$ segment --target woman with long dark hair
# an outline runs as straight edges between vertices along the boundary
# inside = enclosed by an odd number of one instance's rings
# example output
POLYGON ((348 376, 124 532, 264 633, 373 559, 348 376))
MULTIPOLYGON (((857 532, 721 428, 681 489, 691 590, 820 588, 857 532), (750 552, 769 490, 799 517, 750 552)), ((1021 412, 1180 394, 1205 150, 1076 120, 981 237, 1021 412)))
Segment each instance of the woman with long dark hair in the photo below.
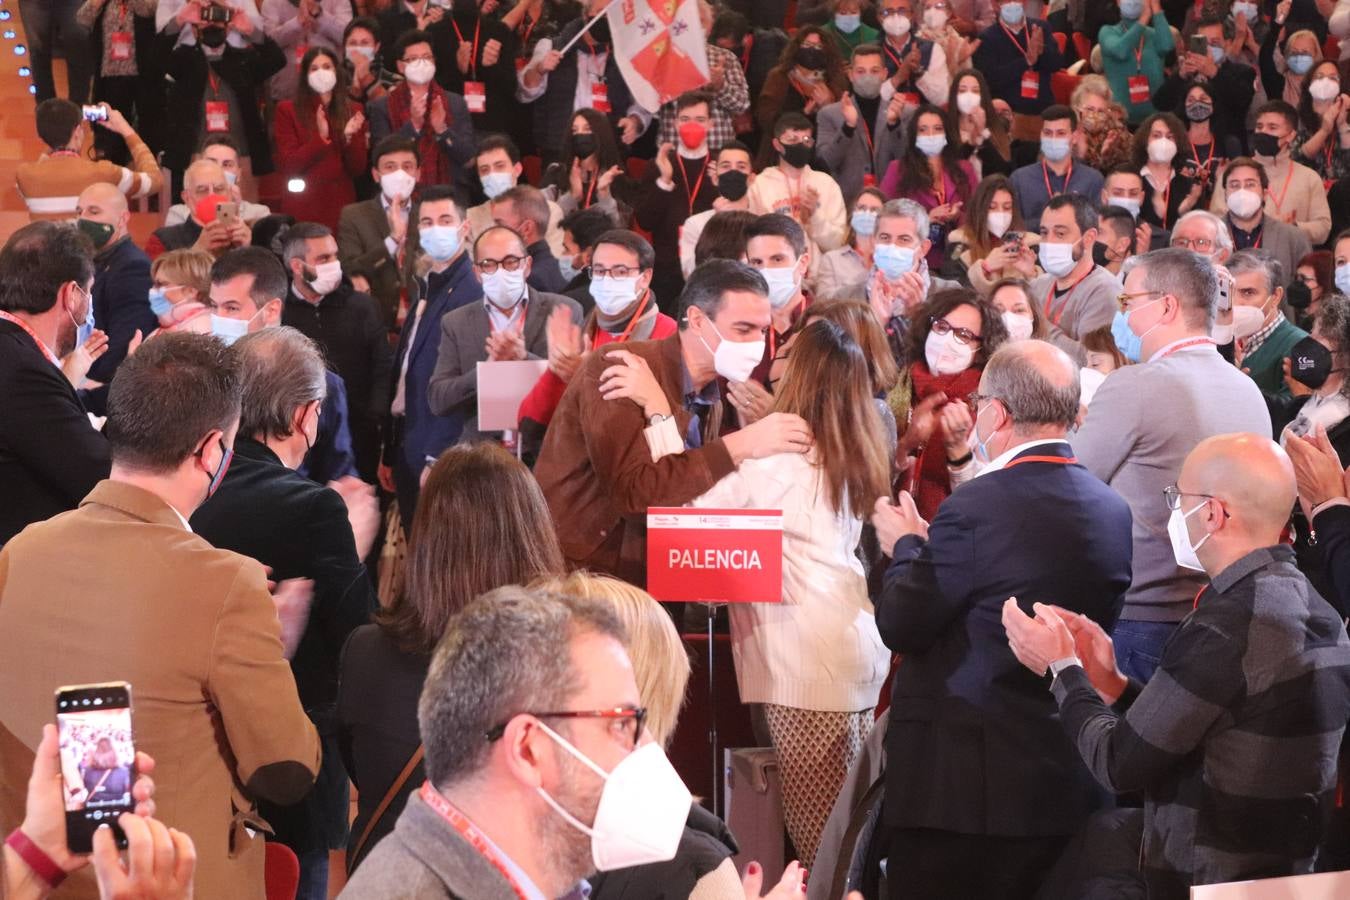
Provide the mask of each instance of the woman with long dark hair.
POLYGON ((543 177, 541 187, 552 192, 564 215, 599 204, 612 207, 621 196, 616 196, 616 179, 623 187, 617 193, 622 196, 627 182, 618 141, 608 117, 596 110, 587 108, 576 111, 571 120, 568 133, 563 139, 561 160, 549 166, 543 177))
POLYGON ((339 747, 348 773, 359 790, 358 811, 348 842, 349 872, 394 825, 409 795, 425 777, 416 763, 382 814, 372 823, 374 812, 420 747, 416 706, 432 653, 452 616, 476 596, 497 588, 563 574, 562 555, 541 490, 530 471, 510 453, 493 443, 452 446, 433 464, 419 498, 409 542, 406 587, 389 608, 378 613, 376 623, 355 629, 343 649, 337 707, 339 747))
POLYGON ((767 75, 761 92, 754 105, 756 121, 766 137, 766 146, 774 124, 783 113, 800 112, 814 123, 819 109, 838 100, 848 88, 844 62, 835 39, 817 25, 799 28, 785 47, 777 65, 767 75))
POLYGON ((299 63, 304 76, 298 83, 294 100, 283 100, 276 106, 275 129, 278 168, 288 181, 280 206, 282 212, 298 220, 320 223, 336 233, 342 208, 356 200, 354 179, 365 173, 367 167, 368 131, 362 107, 349 100, 346 69, 336 52, 325 47, 311 47, 299 63))
POLYGON ((1153 113, 1142 122, 1135 136, 1133 166, 1139 169, 1143 177, 1144 191, 1139 220, 1157 228, 1170 230, 1182 215, 1197 206, 1203 187, 1186 130, 1179 119, 1171 113, 1153 113))
POLYGON ((948 114, 955 117, 963 158, 970 162, 978 179, 997 174, 1010 174, 1012 170, 1011 159, 1011 137, 1002 119, 993 108, 991 91, 983 75, 975 69, 966 69, 957 73, 953 79, 947 107, 948 114))
MULTIPOLYGON (((831 321, 816 320, 799 332, 774 397, 774 411, 799 415, 813 431, 811 451, 749 460, 689 505, 710 508, 779 509, 783 512, 783 592, 780 604, 734 604, 730 612, 734 656, 741 701, 764 704, 771 739, 778 754, 788 831, 804 865, 814 859, 824 824, 873 720, 872 712, 891 659, 877 632, 862 565, 856 554, 862 529, 878 498, 888 495, 890 464, 886 434, 874 400, 876 384, 865 353, 845 329, 831 321)), ((658 413, 664 397, 650 372, 621 394, 658 413)), ((672 419, 665 419, 663 436, 648 435, 654 456, 684 444, 672 419)))
POLYGON ((966 210, 964 225, 948 234, 948 258, 958 263, 966 273, 971 286, 983 296, 988 296, 993 283, 1005 278, 1020 278, 1030 281, 1040 274, 1035 249, 1039 242, 1038 236, 1025 230, 1025 225, 1013 196, 1011 183, 1005 174, 995 174, 985 178, 976 186, 966 210))
POLYGON ((900 159, 891 162, 882 181, 882 191, 889 198, 901 198, 913 200, 923 206, 930 218, 929 240, 933 241, 927 257, 929 268, 939 270, 945 258, 947 234, 957 226, 978 180, 970 163, 963 158, 958 132, 951 127, 948 114, 936 106, 924 103, 916 112, 907 131, 903 153, 900 159))

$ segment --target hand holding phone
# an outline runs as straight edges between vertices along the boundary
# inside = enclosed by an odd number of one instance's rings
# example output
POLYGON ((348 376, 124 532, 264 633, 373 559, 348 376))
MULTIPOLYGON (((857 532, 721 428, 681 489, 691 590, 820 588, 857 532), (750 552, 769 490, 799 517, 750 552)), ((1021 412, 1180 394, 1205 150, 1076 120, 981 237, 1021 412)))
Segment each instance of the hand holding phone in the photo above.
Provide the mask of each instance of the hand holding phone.
POLYGON ((229 229, 234 227, 239 221, 239 203, 231 201, 221 202, 216 204, 216 221, 221 223, 222 227, 229 229))
POLYGON ((1016 231, 1009 231, 1004 234, 1003 239, 1003 245, 1006 251, 1011 254, 1020 254, 1023 242, 1023 236, 1022 232, 1016 231))
POLYGON ((84 120, 90 122, 106 122, 109 116, 108 107, 102 104, 96 104, 94 105, 82 105, 82 112, 84 120))
POLYGON ((93 832, 105 823, 113 828, 119 847, 126 847, 126 840, 117 823, 120 814, 134 811, 133 786, 136 775, 136 755, 132 734, 130 685, 125 682, 68 686, 57 689, 56 706, 60 763, 60 781, 65 817, 66 844, 71 854, 91 853, 93 832))

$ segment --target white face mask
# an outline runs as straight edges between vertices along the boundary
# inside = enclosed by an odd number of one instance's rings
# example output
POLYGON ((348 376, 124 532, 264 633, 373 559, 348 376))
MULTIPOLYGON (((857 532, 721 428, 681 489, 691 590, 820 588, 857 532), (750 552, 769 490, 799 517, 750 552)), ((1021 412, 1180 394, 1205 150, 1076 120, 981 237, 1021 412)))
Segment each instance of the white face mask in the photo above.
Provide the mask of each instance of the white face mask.
POLYGON ((404 68, 404 76, 410 84, 422 86, 430 83, 435 76, 436 68, 433 60, 415 60, 406 64, 404 68))
POLYGON ((778 310, 787 305, 797 293, 798 287, 796 276, 796 265, 790 267, 774 268, 766 268, 758 270, 768 284, 770 302, 773 309, 778 310))
POLYGON ((944 375, 956 374, 969 368, 973 360, 975 349, 972 345, 964 345, 958 342, 954 332, 950 332, 945 335, 939 335, 934 331, 930 331, 925 342, 925 357, 929 370, 935 374, 944 375))
POLYGON ((315 275, 314 279, 308 282, 310 288, 320 295, 326 295, 333 291, 341 283, 342 275, 342 269, 341 262, 337 260, 318 264, 314 267, 315 275))
POLYGON ((214 314, 210 316, 212 334, 229 346, 248 333, 251 324, 257 313, 246 320, 237 319, 214 314))
POLYGON ((948 21, 948 11, 934 8, 925 10, 923 14, 923 20, 926 27, 936 31, 941 31, 946 25, 948 21))
POLYGON ((358 55, 363 57, 367 60, 374 61, 375 49, 374 47, 352 45, 346 48, 346 52, 349 59, 355 58, 352 55, 358 55))
POLYGON ((1249 337, 1259 331, 1265 321, 1266 315, 1262 307, 1233 304, 1233 317, 1232 328, 1234 337, 1241 339, 1249 337))
POLYGON ((1139 198, 1117 197, 1109 197, 1107 205, 1118 207, 1127 211, 1137 220, 1142 208, 1142 202, 1139 198))
POLYGON ((721 341, 715 350, 711 349, 700 333, 699 338, 706 349, 713 354, 714 369, 717 374, 731 382, 744 383, 763 359, 766 347, 766 341, 762 339, 748 342, 731 341, 722 336, 711 319, 704 317, 721 341))
POLYGON ((988 229, 995 237, 1000 238, 1005 234, 1012 224, 1012 214, 1009 212, 993 212, 988 214, 987 221, 987 225, 988 229))
POLYGON ((1009 333, 1010 340, 1017 341, 1029 339, 1033 333, 1034 322, 1031 316, 1015 313, 1011 311, 1003 311, 1001 317, 1009 333))
POLYGON ((1073 256, 1073 243, 1054 243, 1042 242, 1039 246, 1038 254, 1042 266, 1046 272, 1057 278, 1061 278, 1069 274, 1075 267, 1077 263, 1073 256))
POLYGON ((480 180, 485 194, 489 199, 493 199, 515 186, 515 177, 513 173, 507 172, 491 172, 486 175, 481 176, 480 180))
POLYGON ((309 71, 307 79, 309 87, 317 94, 321 95, 332 91, 337 83, 337 75, 333 69, 318 69, 309 71))
POLYGON ((910 21, 907 16, 899 15, 894 15, 885 18, 883 21, 883 29, 887 35, 897 38, 906 34, 910 31, 911 27, 910 21))
POLYGON ((956 101, 959 112, 964 115, 971 115, 981 104, 981 94, 974 92, 964 92, 957 95, 956 101))
POLYGON ((1243 189, 1232 192, 1227 199, 1228 208, 1237 218, 1246 219, 1252 217, 1261 209, 1263 201, 1260 195, 1253 191, 1243 189))
POLYGON ((1340 82, 1329 77, 1321 76, 1311 82, 1308 89, 1311 96, 1315 101, 1326 102, 1336 98, 1340 93, 1340 82))
POLYGON ((381 189, 386 198, 393 200, 396 196, 405 200, 410 197, 416 186, 416 180, 411 174, 399 169, 380 175, 380 181, 381 189))
POLYGON ((648 743, 633 751, 607 773, 549 727, 540 722, 541 729, 578 760, 605 780, 592 826, 587 826, 565 810, 541 787, 535 789, 549 806, 571 825, 591 838, 592 858, 597 870, 602 872, 671 860, 675 856, 690 810, 692 796, 658 744, 648 743))
POLYGON ((1157 138, 1149 141, 1147 147, 1148 155, 1150 162, 1157 164, 1171 163, 1177 152, 1177 144, 1169 138, 1157 138))
POLYGON ((1198 557, 1197 552, 1211 536, 1208 532, 1197 544, 1192 545, 1186 522, 1189 516, 1206 506, 1203 501, 1186 513, 1179 508, 1171 511, 1168 523, 1168 532, 1175 559, 1180 567, 1197 571, 1205 571, 1198 557))
POLYGON ((523 264, 513 272, 509 272, 499 265, 495 272, 482 276, 482 289, 487 300, 499 309, 507 310, 517 305, 525 295, 526 278, 523 264))
POLYGON ((628 309, 637 300, 639 276, 634 275, 626 278, 620 279, 609 276, 597 279, 592 279, 589 289, 598 311, 605 316, 614 317, 628 309))

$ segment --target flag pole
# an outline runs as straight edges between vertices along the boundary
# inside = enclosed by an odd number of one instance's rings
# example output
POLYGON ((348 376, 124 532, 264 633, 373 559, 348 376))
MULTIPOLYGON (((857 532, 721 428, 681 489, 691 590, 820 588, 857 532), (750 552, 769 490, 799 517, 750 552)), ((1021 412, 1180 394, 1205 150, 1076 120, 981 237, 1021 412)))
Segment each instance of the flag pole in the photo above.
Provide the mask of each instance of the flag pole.
POLYGON ((600 12, 588 21, 583 27, 559 52, 564 55, 581 39, 600 18, 606 15, 609 9, 619 2, 619 0, 610 0, 600 12))

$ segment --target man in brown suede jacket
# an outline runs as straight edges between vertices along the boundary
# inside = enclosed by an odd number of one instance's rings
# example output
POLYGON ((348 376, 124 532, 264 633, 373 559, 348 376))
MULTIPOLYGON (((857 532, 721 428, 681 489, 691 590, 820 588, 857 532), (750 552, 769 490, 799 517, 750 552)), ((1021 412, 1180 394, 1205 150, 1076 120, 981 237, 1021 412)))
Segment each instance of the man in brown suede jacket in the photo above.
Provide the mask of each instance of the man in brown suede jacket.
POLYGON ((646 510, 650 506, 680 506, 702 494, 745 459, 807 450, 811 438, 802 419, 787 414, 765 414, 768 404, 737 403, 734 386, 744 382, 763 355, 763 342, 772 318, 767 286, 760 273, 741 263, 715 259, 693 272, 680 298, 680 331, 665 340, 630 343, 590 354, 571 381, 552 420, 535 471, 548 502, 569 567, 610 573, 640 586, 645 583, 646 510), (668 405, 684 438, 685 451, 654 460, 643 430, 662 418, 653 412, 668 405), (722 412, 718 376, 728 380, 745 427, 722 438, 717 434, 722 412), (642 392, 651 382, 650 371, 666 402, 654 404, 642 392))

